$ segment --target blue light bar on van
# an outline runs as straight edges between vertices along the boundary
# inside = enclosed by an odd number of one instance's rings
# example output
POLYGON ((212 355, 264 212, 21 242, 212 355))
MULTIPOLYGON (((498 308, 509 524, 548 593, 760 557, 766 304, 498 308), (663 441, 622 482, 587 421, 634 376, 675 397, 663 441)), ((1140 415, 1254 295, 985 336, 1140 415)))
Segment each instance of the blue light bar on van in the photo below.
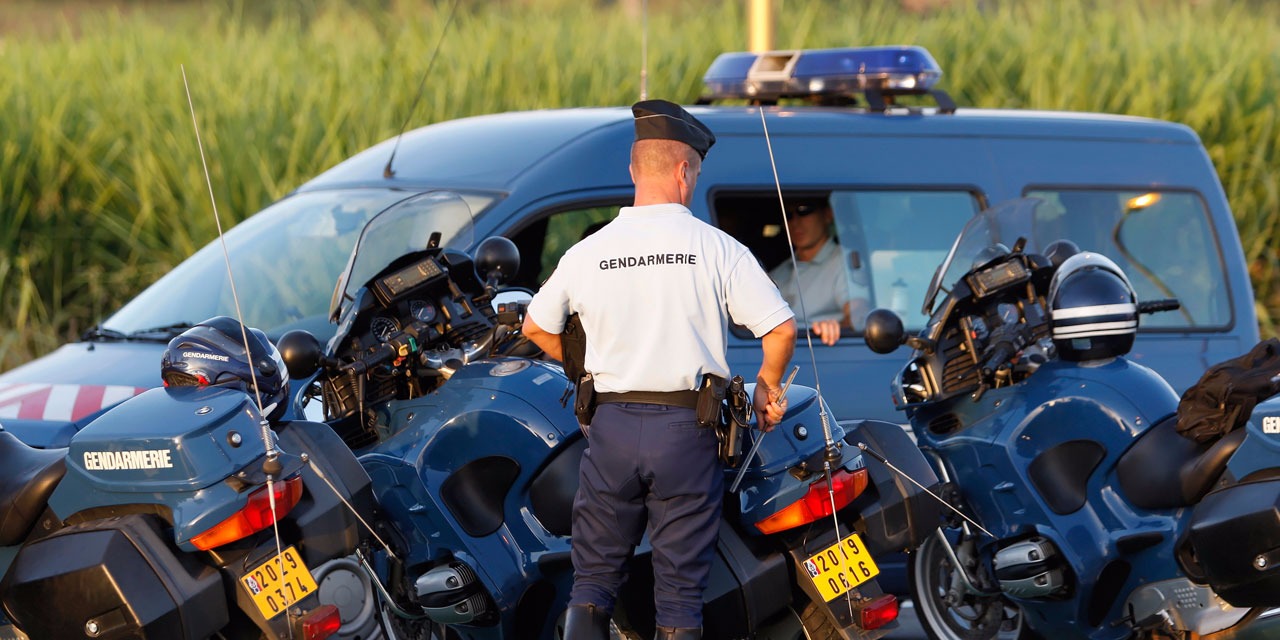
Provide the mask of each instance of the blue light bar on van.
POLYGON ((708 91, 707 99, 745 99, 761 101, 775 101, 779 98, 847 96, 872 90, 887 93, 927 93, 942 75, 942 70, 926 49, 916 46, 889 46, 809 50, 777 51, 758 53, 743 52, 722 54, 713 62, 703 78, 708 91))

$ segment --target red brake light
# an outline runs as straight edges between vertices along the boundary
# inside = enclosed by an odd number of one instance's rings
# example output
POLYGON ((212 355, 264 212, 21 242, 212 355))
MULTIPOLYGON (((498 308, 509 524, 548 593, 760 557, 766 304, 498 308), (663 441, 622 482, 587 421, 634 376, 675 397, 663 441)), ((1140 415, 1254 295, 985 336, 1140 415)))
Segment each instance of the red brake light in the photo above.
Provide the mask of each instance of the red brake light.
MULTIPOLYGON (((804 496, 773 515, 756 523, 756 528, 767 535, 805 525, 832 514, 832 506, 827 484, 825 479, 812 483, 804 496)), ((840 468, 832 474, 832 484, 836 511, 843 509, 864 491, 868 483, 868 473, 865 467, 851 472, 840 468)))
POLYGON ((860 626, 867 630, 877 629, 896 620, 899 614, 899 604, 895 596, 886 594, 875 599, 860 608, 860 626))
POLYGON ((284 517, 299 501, 304 487, 300 476, 295 476, 285 481, 273 483, 275 498, 275 512, 271 508, 271 497, 267 487, 263 487, 250 494, 244 507, 223 521, 202 533, 192 538, 191 542, 197 549, 208 550, 243 538, 271 526, 280 518, 284 517))
POLYGON ((338 631, 341 625, 339 610, 335 605, 327 604, 316 608, 305 616, 301 621, 302 640, 325 640, 338 631))

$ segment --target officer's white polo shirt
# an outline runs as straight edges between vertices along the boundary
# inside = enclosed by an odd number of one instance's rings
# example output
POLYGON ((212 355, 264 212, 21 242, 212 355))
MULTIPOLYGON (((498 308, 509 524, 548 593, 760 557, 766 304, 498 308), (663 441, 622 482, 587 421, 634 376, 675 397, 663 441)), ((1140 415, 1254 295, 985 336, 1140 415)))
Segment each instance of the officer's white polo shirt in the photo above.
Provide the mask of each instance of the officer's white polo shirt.
POLYGON ((748 249, 727 234, 695 218, 688 209, 676 203, 622 208, 615 220, 569 249, 530 304, 527 312, 536 324, 550 333, 561 333, 568 315, 579 312, 587 337, 585 368, 594 374, 596 392, 657 391, 694 390, 704 372, 729 377, 726 355, 729 318, 759 337, 794 316, 792 311, 748 249))

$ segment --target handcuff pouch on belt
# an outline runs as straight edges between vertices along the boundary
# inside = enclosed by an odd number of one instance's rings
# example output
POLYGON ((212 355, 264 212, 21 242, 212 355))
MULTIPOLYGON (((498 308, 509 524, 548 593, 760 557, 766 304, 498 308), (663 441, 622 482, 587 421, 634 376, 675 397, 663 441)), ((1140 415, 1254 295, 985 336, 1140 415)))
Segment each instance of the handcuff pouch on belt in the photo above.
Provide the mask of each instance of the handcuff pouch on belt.
POLYGON ((574 313, 569 316, 561 333, 562 353, 565 373, 574 394, 574 411, 580 425, 584 427, 590 424, 596 408, 596 401, 593 376, 585 370, 585 355, 587 341, 584 328, 578 314, 574 313))
POLYGON ((698 426, 704 428, 719 428, 722 422, 722 406, 728 384, 728 381, 721 377, 713 374, 704 374, 699 387, 695 412, 698 426))

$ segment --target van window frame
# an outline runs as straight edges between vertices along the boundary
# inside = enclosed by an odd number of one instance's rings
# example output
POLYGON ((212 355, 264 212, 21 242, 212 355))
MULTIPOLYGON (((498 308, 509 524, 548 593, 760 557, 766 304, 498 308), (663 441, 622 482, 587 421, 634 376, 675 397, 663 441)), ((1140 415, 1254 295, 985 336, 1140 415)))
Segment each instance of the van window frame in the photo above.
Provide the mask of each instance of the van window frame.
MULTIPOLYGON (((824 183, 784 184, 781 188, 783 199, 810 197, 830 197, 835 192, 856 192, 865 193, 882 192, 965 193, 971 197, 975 205, 974 215, 990 206, 988 195, 980 186, 970 183, 932 183, 927 185, 916 183, 886 183, 880 182, 863 184, 843 182, 839 183, 824 183)), ((709 223, 723 231, 722 220, 715 203, 727 197, 732 198, 754 197, 778 199, 779 186, 775 184, 720 184, 707 190, 705 205, 709 223)), ((864 328, 858 327, 851 331, 843 331, 836 345, 855 346, 863 343, 854 340, 864 335, 864 328)), ((731 334, 737 338, 753 339, 750 333, 738 326, 731 326, 731 334)), ((798 334, 798 340, 805 341, 805 331, 798 334)), ((943 250, 949 249, 954 238, 950 238, 943 250)), ((911 307, 915 309, 918 301, 912 301, 911 307)))
POLYGON ((1232 332, 1236 326, 1237 320, 1235 292, 1231 285, 1231 280, 1219 228, 1214 222, 1213 211, 1208 200, 1199 189, 1192 187, 1164 185, 1103 184, 1081 183, 1031 183, 1024 186, 1021 192, 1023 197, 1032 197, 1031 193, 1036 191, 1075 192, 1152 192, 1189 195, 1198 201, 1211 235, 1221 277, 1220 283, 1226 294, 1226 307, 1229 317, 1224 324, 1208 326, 1154 327, 1139 322, 1139 333, 1168 335, 1192 333, 1203 334, 1219 334, 1232 332))

